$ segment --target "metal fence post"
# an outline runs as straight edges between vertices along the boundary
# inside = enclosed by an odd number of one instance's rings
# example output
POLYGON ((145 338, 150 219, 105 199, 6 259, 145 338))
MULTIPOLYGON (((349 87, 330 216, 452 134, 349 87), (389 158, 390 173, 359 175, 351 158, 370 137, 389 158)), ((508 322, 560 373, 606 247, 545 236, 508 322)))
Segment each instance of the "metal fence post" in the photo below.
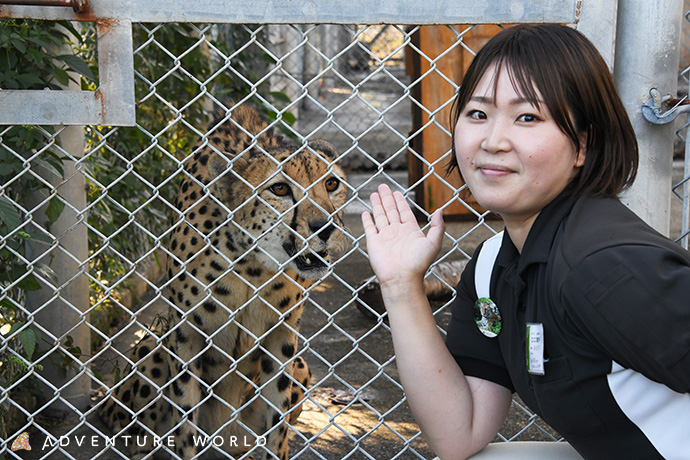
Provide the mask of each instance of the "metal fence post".
MULTIPOLYGON (((34 314, 34 321, 44 329, 40 351, 55 354, 55 346, 64 345, 67 336, 71 337, 73 347, 79 347, 86 358, 75 357, 76 372, 59 367, 49 359, 42 359, 43 370, 36 372, 57 390, 43 384, 43 395, 47 402, 59 394, 63 400, 80 411, 85 410, 90 402, 90 380, 84 373, 86 365, 78 359, 85 361, 90 353, 90 330, 88 326, 88 316, 84 316, 89 307, 89 283, 86 275, 88 255, 88 237, 85 222, 79 220, 87 217, 81 213, 86 207, 86 185, 84 175, 75 169, 75 163, 68 159, 63 162, 65 181, 53 185, 60 197, 67 203, 60 216, 49 228, 60 245, 49 254, 45 254, 45 246, 27 247, 28 260, 39 260, 49 265, 57 276, 56 286, 42 285, 42 289, 27 294, 29 308, 34 314)), ((60 144, 62 149, 77 158, 82 155, 84 147, 83 127, 65 127, 60 134, 60 144)), ((49 404, 49 412, 70 410, 59 399, 49 404)), ((40 206, 33 213, 33 222, 41 226, 44 207, 40 206)), ((39 203, 45 203, 46 191, 36 193, 28 200, 39 203)))
POLYGON ((672 163, 674 132, 672 125, 655 125, 646 121, 641 114, 641 105, 650 99, 650 90, 655 87, 663 94, 676 94, 679 60, 680 34, 683 0, 662 0, 651 2, 644 0, 627 0, 619 3, 616 49, 616 62, 614 76, 620 93, 637 134, 640 150, 640 165, 636 181, 629 191, 622 197, 622 201, 653 227, 665 235, 669 235, 672 163))
MULTIPOLYGON (((67 126, 59 132, 61 156, 66 152, 68 157, 63 160, 64 179, 46 172, 39 166, 35 168, 51 186, 51 190, 42 189, 26 198, 33 210, 32 219, 34 224, 46 228, 46 217, 44 211, 47 205, 49 192, 55 191, 66 204, 59 217, 49 228, 50 234, 57 240, 58 246, 47 254, 45 245, 27 244, 27 253, 29 261, 40 261, 50 266, 56 274, 56 286, 42 284, 40 290, 27 293, 27 302, 30 311, 34 312, 34 321, 44 330, 38 351, 49 355, 41 358, 42 371, 37 371, 40 380, 49 382, 43 385, 43 396, 48 406, 46 413, 73 413, 72 407, 83 413, 89 406, 91 381, 85 373, 88 364, 84 364, 90 354, 90 332, 87 312, 90 304, 87 260, 89 256, 85 209, 87 205, 86 182, 75 161, 83 156, 85 139, 83 126, 67 126), (72 349, 79 348, 85 357, 75 355, 72 369, 66 369, 56 364, 54 358, 60 359, 57 355, 59 347, 63 347, 68 336, 72 339, 72 349), (60 398, 53 401, 57 394, 60 398)), ((72 90, 79 89, 79 84, 71 81, 66 89, 72 90)), ((71 49, 66 46, 57 52, 72 53, 71 49)), ((81 76, 72 74, 78 82, 81 76)))

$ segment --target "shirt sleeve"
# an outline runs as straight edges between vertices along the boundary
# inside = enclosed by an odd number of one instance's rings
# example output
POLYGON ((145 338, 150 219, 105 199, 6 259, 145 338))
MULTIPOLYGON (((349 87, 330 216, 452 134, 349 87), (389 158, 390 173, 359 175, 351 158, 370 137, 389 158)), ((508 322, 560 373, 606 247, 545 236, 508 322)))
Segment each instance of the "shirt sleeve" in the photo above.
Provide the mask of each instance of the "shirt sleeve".
POLYGON ((447 330, 446 345, 449 350, 465 375, 479 378, 496 383, 507 388, 513 393, 514 388, 505 365, 497 339, 484 336, 479 330, 474 320, 473 311, 476 295, 474 287, 474 273, 479 247, 473 257, 468 263, 461 276, 461 280, 456 288, 457 295, 451 307, 451 318, 447 330))
POLYGON ((639 245, 627 245, 604 249, 588 256, 574 266, 563 283, 560 295, 567 312, 584 335, 615 361, 644 375, 651 380, 664 384, 676 392, 690 393, 690 257, 670 248, 639 245))

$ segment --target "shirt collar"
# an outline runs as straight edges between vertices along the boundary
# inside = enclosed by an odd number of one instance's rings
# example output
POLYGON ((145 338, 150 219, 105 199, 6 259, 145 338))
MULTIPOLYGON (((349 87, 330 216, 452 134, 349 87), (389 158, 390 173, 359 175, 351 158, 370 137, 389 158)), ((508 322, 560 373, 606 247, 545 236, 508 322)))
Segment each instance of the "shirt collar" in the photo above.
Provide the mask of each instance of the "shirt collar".
POLYGON ((559 195, 540 212, 528 234, 522 253, 518 252, 507 231, 505 232, 501 249, 497 261, 500 266, 507 267, 514 262, 518 263, 517 270, 519 274, 529 265, 533 263, 544 263, 548 261, 554 239, 563 219, 569 214, 576 200, 571 197, 572 187, 567 187, 559 195))

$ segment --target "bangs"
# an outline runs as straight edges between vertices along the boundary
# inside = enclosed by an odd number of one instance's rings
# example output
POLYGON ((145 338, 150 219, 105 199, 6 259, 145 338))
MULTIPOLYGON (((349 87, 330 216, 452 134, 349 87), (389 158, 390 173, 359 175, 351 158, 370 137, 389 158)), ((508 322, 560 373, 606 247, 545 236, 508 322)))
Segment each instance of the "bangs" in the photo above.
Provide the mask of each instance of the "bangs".
POLYGON ((495 100, 495 95, 497 91, 498 79, 501 71, 506 70, 510 82, 517 95, 524 99, 538 109, 542 110, 542 103, 546 102, 546 97, 536 84, 533 78, 533 73, 528 65, 521 59, 511 59, 511 56, 504 55, 497 58, 494 65, 494 73, 492 77, 492 87, 493 89, 492 100, 495 100))
POLYGON ((543 55, 554 55, 546 51, 540 42, 533 42, 531 46, 520 46, 522 43, 515 43, 506 50, 505 54, 499 56, 496 60, 507 72, 512 85, 517 94, 539 109, 544 105, 563 133, 567 135, 578 149, 580 148, 580 134, 577 125, 581 125, 573 118, 578 118, 575 107, 570 106, 565 86, 572 80, 555 62, 543 59, 543 55))
POLYGON ((507 62, 505 66, 508 76, 513 88, 518 95, 539 109, 544 101, 543 93, 540 97, 541 92, 536 86, 534 81, 530 73, 526 67, 519 65, 519 62, 507 62))

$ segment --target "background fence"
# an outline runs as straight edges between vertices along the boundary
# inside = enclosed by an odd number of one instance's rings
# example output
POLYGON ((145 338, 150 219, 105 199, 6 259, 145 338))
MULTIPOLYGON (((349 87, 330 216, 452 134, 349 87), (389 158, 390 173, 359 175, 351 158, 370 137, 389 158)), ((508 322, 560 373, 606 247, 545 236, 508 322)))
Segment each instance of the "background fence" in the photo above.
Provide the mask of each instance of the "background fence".
MULTIPOLYGON (((687 150, 690 145, 687 141, 688 137, 687 130, 690 125, 690 119, 685 116, 681 115, 676 125, 676 132, 679 142, 676 143, 674 150, 674 163, 673 192, 675 197, 671 215, 675 220, 672 225, 672 234, 687 250, 690 239, 690 156, 687 150)), ((684 19, 682 24, 681 43, 681 54, 680 63, 679 94, 688 95, 688 84, 690 80, 690 2, 684 1, 684 19)))
MULTIPOLYGON (((675 94, 681 9, 678 0, 657 7, 612 1, 499 1, 490 9, 482 2, 443 2, 425 7, 406 2, 374 8, 360 3, 306 2, 299 8, 285 9, 272 3, 215 1, 192 7, 140 0, 127 3, 90 0, 85 11, 74 13, 65 8, 0 6, 4 37, 0 59, 2 113, 0 132, 0 233, 2 341, 0 351, 2 444, 0 454, 8 458, 129 458, 126 447, 105 445, 111 435, 94 412, 128 376, 129 350, 138 339, 161 324, 168 307, 164 268, 174 199, 186 161, 215 111, 225 111, 229 103, 257 105, 277 128, 300 144, 318 138, 333 143, 348 174, 349 199, 343 210, 350 248, 309 293, 299 335, 300 348, 314 375, 302 416, 292 427, 291 458, 433 458, 407 408, 396 370, 389 329, 377 303, 363 288, 371 278, 359 217, 374 186, 384 181, 405 191, 422 218, 439 205, 452 216, 439 261, 466 260, 477 245, 499 227, 440 171, 451 153, 447 111, 463 66, 500 24, 543 21, 573 24, 592 38, 612 66, 634 121, 652 86, 675 94), (647 59, 664 60, 668 73, 655 72, 656 84, 631 83, 626 78, 634 69, 627 58, 635 41, 613 39, 617 20, 620 33, 664 35, 657 48, 645 48, 647 59), (13 442, 26 431, 32 443, 32 452, 11 450, 13 442), (37 27, 16 18, 74 21, 37 27), (647 28, 638 32, 643 11, 647 28)), ((674 126, 655 125, 653 133, 637 120, 644 165, 668 163, 628 197, 634 209, 644 195, 645 207, 635 209, 687 246, 689 166, 683 169, 684 147, 678 143, 674 170, 670 159, 674 128, 684 140, 688 129, 680 117, 674 126), (678 196, 669 212, 671 189, 678 196)), ((516 399, 499 440, 560 440, 555 433, 516 399)), ((450 299, 436 299, 432 306, 441 328, 447 323, 450 299)), ((687 69, 682 73, 681 90, 687 92, 687 69)))

